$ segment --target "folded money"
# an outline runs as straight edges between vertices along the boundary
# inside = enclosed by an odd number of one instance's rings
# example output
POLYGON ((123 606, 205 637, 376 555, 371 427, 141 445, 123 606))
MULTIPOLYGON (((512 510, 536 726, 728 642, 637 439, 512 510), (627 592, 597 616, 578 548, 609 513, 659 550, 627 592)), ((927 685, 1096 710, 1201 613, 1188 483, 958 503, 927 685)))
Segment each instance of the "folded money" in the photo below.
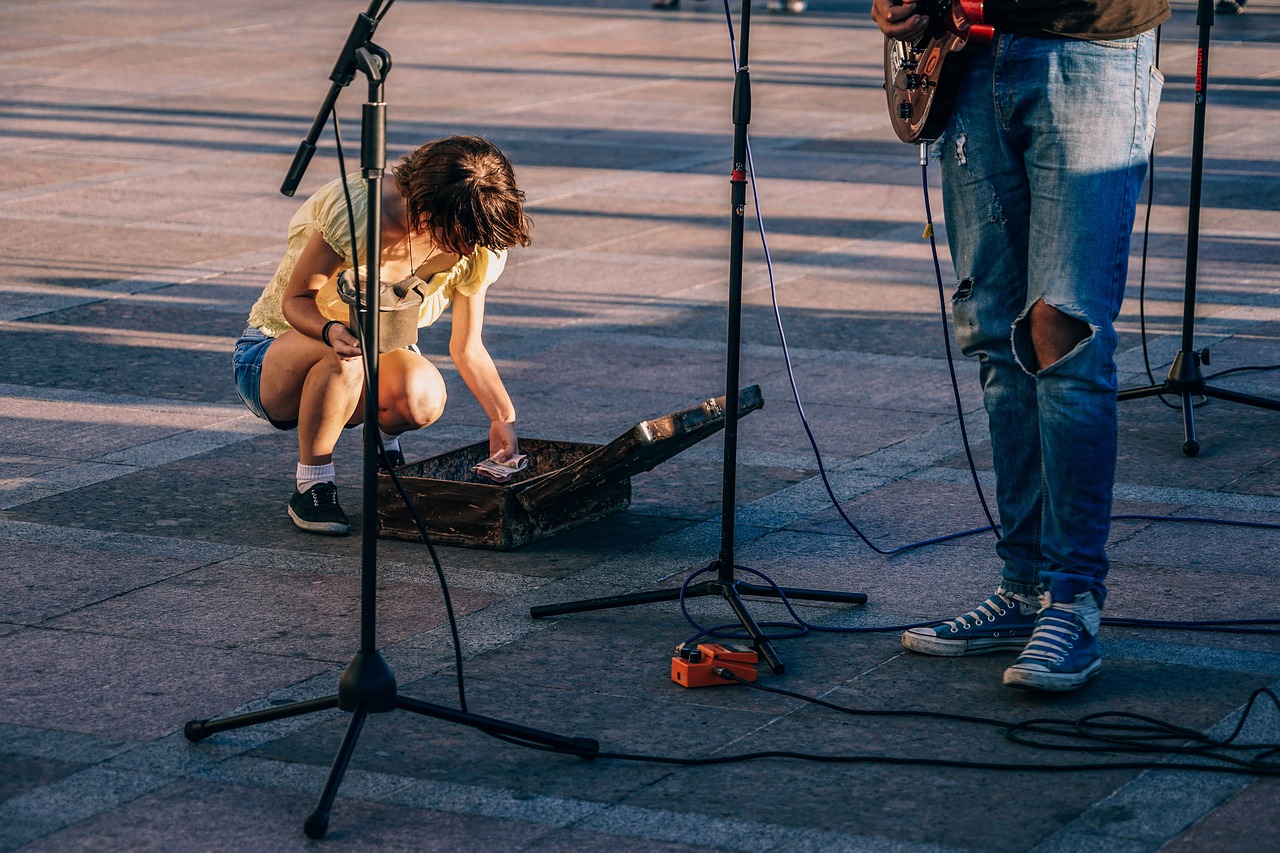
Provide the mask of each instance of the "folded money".
POLYGON ((528 457, 523 454, 516 454, 506 459, 499 460, 496 455, 480 463, 471 469, 477 473, 499 482, 503 482, 528 466, 528 457))

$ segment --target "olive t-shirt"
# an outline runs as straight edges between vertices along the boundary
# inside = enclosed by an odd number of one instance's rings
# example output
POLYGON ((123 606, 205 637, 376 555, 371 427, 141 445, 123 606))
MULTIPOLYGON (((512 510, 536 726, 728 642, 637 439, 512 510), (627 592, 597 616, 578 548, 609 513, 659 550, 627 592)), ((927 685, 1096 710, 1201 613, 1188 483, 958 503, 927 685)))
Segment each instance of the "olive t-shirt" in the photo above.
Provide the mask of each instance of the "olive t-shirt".
POLYGON ((1169 0, 984 0, 983 20, 998 32, 1007 32, 1025 35, 1103 40, 1127 38, 1154 28, 1170 17, 1169 0))

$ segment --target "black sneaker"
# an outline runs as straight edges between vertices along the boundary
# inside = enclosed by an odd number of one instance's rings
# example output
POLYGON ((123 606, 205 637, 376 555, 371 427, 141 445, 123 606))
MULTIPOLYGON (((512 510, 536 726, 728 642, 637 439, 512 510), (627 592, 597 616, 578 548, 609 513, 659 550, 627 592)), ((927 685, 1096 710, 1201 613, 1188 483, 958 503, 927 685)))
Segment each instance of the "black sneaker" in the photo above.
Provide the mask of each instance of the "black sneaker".
POLYGON ((296 526, 310 532, 332 535, 345 535, 349 529, 349 521, 338 502, 336 485, 332 482, 324 482, 315 485, 305 492, 295 492, 289 503, 289 514, 296 526))
MULTIPOLYGON (((387 472, 406 465, 406 459, 400 447, 389 448, 383 443, 381 451, 376 453, 376 467, 379 472, 387 472), (390 467, 388 467, 388 462, 390 462, 390 467)), ((364 443, 364 439, 362 434, 361 439, 361 446, 363 451, 364 443)))
POLYGON ((406 464, 406 459, 401 449, 397 447, 395 448, 384 448, 382 453, 378 454, 377 466, 379 470, 384 472, 402 467, 406 464), (388 469, 387 462, 391 463, 388 469))

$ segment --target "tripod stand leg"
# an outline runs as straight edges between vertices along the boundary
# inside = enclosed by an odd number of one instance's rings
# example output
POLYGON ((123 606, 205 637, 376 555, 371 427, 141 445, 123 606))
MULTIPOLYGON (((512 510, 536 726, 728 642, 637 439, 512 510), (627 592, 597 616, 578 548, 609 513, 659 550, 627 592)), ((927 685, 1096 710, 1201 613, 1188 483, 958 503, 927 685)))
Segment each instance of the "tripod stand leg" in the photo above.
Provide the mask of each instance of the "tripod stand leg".
POLYGON ((833 602, 847 604, 864 604, 868 601, 866 593, 782 587, 774 587, 766 585, 743 582, 737 582, 737 588, 743 594, 772 597, 779 598, 779 593, 789 599, 833 602))
POLYGON ((744 603, 732 585, 728 585, 723 589, 723 594, 730 607, 744 627, 751 638, 753 645, 764 659, 774 674, 783 674, 785 666, 767 638, 746 608, 744 603))
POLYGON ((304 832, 310 839, 320 839, 326 834, 329 819, 329 813, 354 750, 358 738, 369 712, 365 706, 361 705, 355 709, 331 768, 327 781, 314 810, 304 822, 304 832))
POLYGON ((1248 405, 1273 411, 1280 412, 1280 401, 1251 394, 1206 385, 1201 389, 1204 396, 1248 405))
MULTIPOLYGON (((529 608, 531 618, 539 618, 642 604, 656 603, 680 600, 682 593, 680 588, 668 588, 547 605, 540 605, 529 608)), ((706 581, 687 587, 683 593, 684 597, 689 598, 721 593, 720 582, 706 581)), ((863 601, 854 603, 865 603, 865 596, 863 601)))
POLYGON ((1200 452, 1200 446, 1196 438, 1196 433, 1194 421, 1194 406, 1191 393, 1185 391, 1181 396, 1184 425, 1184 440, 1183 449, 1185 456, 1194 457, 1200 452))
POLYGON ((572 613, 612 608, 637 604, 655 603, 676 600, 680 595, 680 589, 670 589, 632 593, 616 596, 609 596, 548 605, 538 605, 530 608, 530 616, 535 619, 572 613))
POLYGON ((184 734, 189 741, 196 742, 221 732, 247 726, 338 707, 338 696, 332 696, 298 702, 275 708, 253 712, 218 720, 194 720, 187 723, 184 728, 184 734))
POLYGON ((495 734, 545 746, 575 754, 591 761, 599 751, 599 743, 593 739, 562 736, 493 718, 483 716, 399 695, 397 699, 397 707, 420 714, 472 727, 491 734, 495 734))

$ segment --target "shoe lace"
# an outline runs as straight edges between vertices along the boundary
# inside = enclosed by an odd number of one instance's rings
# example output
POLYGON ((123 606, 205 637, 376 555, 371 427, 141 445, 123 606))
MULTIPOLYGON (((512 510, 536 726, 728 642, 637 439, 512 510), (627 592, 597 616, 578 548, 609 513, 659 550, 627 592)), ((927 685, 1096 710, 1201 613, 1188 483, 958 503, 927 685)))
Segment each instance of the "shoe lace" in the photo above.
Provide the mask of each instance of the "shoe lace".
POLYGON ((328 482, 318 484, 310 490, 313 505, 317 508, 324 506, 331 505, 335 506, 338 504, 336 484, 328 482))
POLYGON ((1012 601, 1005 599, 1001 594, 997 593, 967 613, 956 617, 945 623, 946 627, 955 632, 963 628, 977 627, 990 622, 994 622, 999 616, 1004 616, 1013 605, 1012 601))
POLYGON ((1081 627, 1073 614, 1058 608, 1050 608, 1039 614, 1032 636, 1019 658, 1039 660, 1062 663, 1080 635, 1081 627))

